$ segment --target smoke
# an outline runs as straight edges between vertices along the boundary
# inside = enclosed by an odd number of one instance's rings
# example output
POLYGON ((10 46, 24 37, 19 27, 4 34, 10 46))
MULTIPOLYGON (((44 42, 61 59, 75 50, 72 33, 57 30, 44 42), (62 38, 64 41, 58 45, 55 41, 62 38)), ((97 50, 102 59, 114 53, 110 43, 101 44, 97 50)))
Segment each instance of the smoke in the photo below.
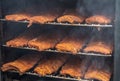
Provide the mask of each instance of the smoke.
POLYGON ((85 36, 83 37, 88 36, 89 37, 91 30, 90 28, 77 27, 73 27, 70 32, 70 36, 72 37, 79 38, 77 37, 82 37, 85 36))
POLYGON ((77 7, 77 11, 78 9, 80 13, 83 13, 83 10, 85 14, 90 15, 104 15, 109 17, 113 17, 114 16, 114 12, 115 4, 114 5, 115 1, 113 0, 101 0, 103 1, 99 0, 82 0, 82 3, 81 0, 78 0, 77 7))
POLYGON ((99 32, 97 29, 93 29, 93 30, 90 36, 91 37, 89 41, 89 43, 94 42, 99 42, 104 43, 113 47, 112 48, 114 47, 114 30, 110 28, 102 28, 99 32))
POLYGON ((62 3, 63 4, 65 8, 75 8, 76 6, 77 0, 68 0, 70 1, 66 0, 59 0, 61 4, 62 3))
POLYGON ((83 0, 78 0, 76 4, 76 12, 80 13, 78 14, 82 16, 87 16, 88 14, 88 13, 83 3, 83 0))
MULTIPOLYGON (((62 4, 60 4, 58 0, 57 1, 55 0, 50 0, 52 1, 46 0, 35 0, 31 3, 32 9, 32 11, 29 11, 29 9, 27 9, 28 12, 33 13, 33 10, 35 14, 47 13, 56 12, 56 13, 62 11, 62 4)), ((29 8, 30 8, 30 7, 29 6, 29 8)))
POLYGON ((56 11, 54 12, 62 11, 63 9, 63 12, 65 8, 72 8, 76 7, 76 10, 79 14, 80 12, 80 15, 86 16, 98 14, 99 15, 103 14, 107 16, 112 17, 114 16, 114 6, 115 8, 114 2, 116 1, 112 0, 88 0, 90 1, 86 0, 68 0, 70 1, 62 0, 50 0, 52 1, 46 0, 28 0, 30 1, 26 0, 18 0, 20 1, 14 0, 11 1, 7 0, 3 0, 3 10, 6 14, 19 13, 33 13, 38 14, 42 12, 47 12, 56 11))
POLYGON ((4 14, 8 14, 19 13, 23 13, 34 14, 38 14, 42 12, 51 12, 54 11, 55 12, 62 11, 58 9, 61 7, 62 10, 62 3, 58 3, 60 2, 57 0, 50 0, 52 1, 46 0, 28 0, 30 1, 26 0, 18 0, 20 1, 14 0, 11 1, 7 0, 3 0, 3 4, 4 2, 3 6, 4 14))

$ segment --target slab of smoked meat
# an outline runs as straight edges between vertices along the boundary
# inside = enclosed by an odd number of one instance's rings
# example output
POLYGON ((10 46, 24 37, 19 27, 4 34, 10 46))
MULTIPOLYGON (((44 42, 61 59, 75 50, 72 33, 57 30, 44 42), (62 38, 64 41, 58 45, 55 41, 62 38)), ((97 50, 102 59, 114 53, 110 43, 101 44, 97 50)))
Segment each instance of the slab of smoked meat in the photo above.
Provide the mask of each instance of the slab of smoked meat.
POLYGON ((22 47, 27 46, 29 40, 31 40, 39 35, 41 31, 42 32, 44 29, 45 28, 41 29, 39 28, 41 27, 30 27, 32 28, 28 28, 25 32, 21 34, 17 37, 7 42, 7 46, 16 47, 22 47))
POLYGON ((68 56, 60 54, 55 54, 53 55, 49 54, 48 56, 40 61, 38 65, 34 70, 34 72, 38 73, 40 76, 44 76, 48 74, 51 74, 57 72, 60 67, 65 63, 68 57, 68 56))
POLYGON ((77 13, 75 10, 66 10, 63 15, 58 18, 57 17, 57 22, 61 23, 62 22, 68 22, 72 24, 77 23, 82 23, 83 22, 85 18, 77 13))
POLYGON ((65 76, 70 75, 72 77, 79 78, 79 79, 83 78, 84 75, 87 68, 88 61, 85 59, 81 59, 80 57, 76 56, 71 58, 65 63, 65 64, 62 68, 60 72, 60 74, 65 76))
POLYGON ((88 35, 85 35, 88 33, 85 33, 86 29, 85 31, 80 29, 73 29, 70 33, 69 35, 64 38, 63 39, 61 42, 56 45, 56 49, 59 51, 71 52, 71 53, 75 54, 82 49, 83 45, 85 44, 85 40, 86 40, 88 35))
POLYGON ((47 49, 54 48, 58 42, 60 42, 65 35, 66 33, 66 31, 61 29, 52 29, 50 30, 49 30, 43 33, 38 37, 37 37, 32 40, 28 42, 28 46, 31 48, 35 48, 39 50, 40 51, 46 50, 47 49))
POLYGON ((29 20, 30 19, 30 15, 26 14, 13 14, 9 15, 6 15, 5 18, 7 20, 20 21, 25 20, 29 20))
MULTIPOLYGON (((93 37, 93 38, 88 44, 86 48, 85 47, 84 52, 92 52, 106 54, 111 54, 113 50, 113 42, 112 38, 114 38, 109 36, 110 34, 109 33, 104 31, 104 33, 97 35, 97 33, 95 37, 93 37)), ((110 32, 111 32, 111 31, 110 30, 110 32)))
POLYGON ((23 74, 25 72, 31 69, 42 57, 42 55, 37 53, 38 54, 28 54, 21 57, 16 60, 5 64, 1 67, 2 71, 7 71, 12 70, 19 71, 19 74, 23 74))
POLYGON ((31 17, 29 22, 28 27, 29 27, 34 23, 44 24, 48 22, 52 22, 56 20, 55 19, 59 16, 59 13, 55 12, 47 12, 43 13, 39 15, 31 17))
POLYGON ((87 22, 85 23, 92 24, 110 24, 111 23, 111 19, 103 15, 94 15, 90 17, 85 20, 87 22))
POLYGON ((60 1, 57 1, 53 0, 49 2, 46 0, 42 1, 36 1, 36 4, 35 4, 37 11, 36 9, 37 12, 32 15, 34 16, 30 18, 30 21, 28 27, 29 27, 34 23, 38 23, 43 24, 48 22, 52 22, 56 20, 56 18, 62 14, 63 12, 64 7, 63 9, 62 6, 62 4, 58 2, 60 1))
POLYGON ((100 59, 98 58, 94 60, 93 61, 90 66, 89 66, 84 78, 87 79, 94 79, 102 81, 110 81, 111 76, 112 72, 111 73, 111 68, 107 62, 104 62, 104 59, 100 59), (99 59, 99 60, 98 61, 98 59, 99 59))
MULTIPOLYGON (((84 10, 85 8, 89 17, 85 20, 87 22, 85 23, 92 24, 109 24, 113 21, 114 17, 114 13, 115 15, 114 11, 115 5, 113 4, 114 2, 114 0, 106 0, 102 1, 98 0, 94 0, 86 1, 84 0, 83 2, 84 6, 83 4, 84 10), (95 3, 97 4, 94 4, 95 3)), ((81 4, 79 1, 77 4, 81 4)))

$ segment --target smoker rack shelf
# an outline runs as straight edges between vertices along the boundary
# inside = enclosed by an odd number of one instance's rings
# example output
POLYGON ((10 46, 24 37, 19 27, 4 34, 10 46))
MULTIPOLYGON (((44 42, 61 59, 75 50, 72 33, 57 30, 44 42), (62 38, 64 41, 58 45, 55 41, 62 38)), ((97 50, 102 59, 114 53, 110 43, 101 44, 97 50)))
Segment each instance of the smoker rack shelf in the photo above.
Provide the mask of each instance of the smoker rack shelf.
MULTIPOLYGON (((79 26, 92 27, 105 27, 110 28, 114 26, 109 24, 108 25, 106 24, 107 25, 95 24, 78 24, 80 23, 76 24, 64 23, 51 22, 47 22, 49 23, 46 23, 46 25, 57 25, 70 26, 79 26)), ((30 23, 27 21, 11 21, 4 19, 0 19, 0 21, 7 22, 5 21, 10 22, 25 23, 30 23)))
MULTIPOLYGON (((80 52, 76 53, 78 54, 73 54, 76 55, 83 55, 90 56, 94 56, 107 57, 112 57, 112 54, 107 55, 98 53, 90 53, 80 52)), ((24 47, 10 47, 6 45, 3 45, 3 47, 13 48, 22 49, 31 50, 38 51, 38 50, 34 48, 24 47)), ((42 51, 45 52, 51 52, 56 53, 54 52, 58 53, 69 54, 73 55, 71 52, 64 52, 50 49, 42 51)))
MULTIPOLYGON (((60 79, 66 80, 79 81, 95 81, 93 80, 80 79, 68 77, 66 77, 58 75, 48 75, 44 76, 44 77, 37 74, 38 73, 29 72, 25 72, 24 74, 36 76, 45 78, 49 78, 60 79)), ((16 71, 9 71, 7 72, 13 73, 17 73, 18 74, 20 72, 16 71)))

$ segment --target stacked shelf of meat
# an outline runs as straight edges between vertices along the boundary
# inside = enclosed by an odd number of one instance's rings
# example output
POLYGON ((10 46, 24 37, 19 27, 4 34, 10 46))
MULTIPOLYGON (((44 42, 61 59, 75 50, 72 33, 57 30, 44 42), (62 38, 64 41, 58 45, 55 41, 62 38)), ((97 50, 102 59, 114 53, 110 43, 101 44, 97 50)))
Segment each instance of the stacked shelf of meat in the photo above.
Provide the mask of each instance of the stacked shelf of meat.
POLYGON ((69 77, 68 76, 72 78, 68 78, 70 80, 75 78, 77 80, 85 79, 86 80, 95 79, 105 81, 109 81, 111 77, 112 73, 112 69, 111 67, 112 65, 109 60, 104 57, 93 57, 87 56, 89 57, 77 56, 70 56, 66 54, 50 53, 35 53, 29 54, 31 53, 27 54, 26 54, 15 60, 7 63, 5 64, 1 67, 2 71, 8 71, 19 73, 21 76, 25 74, 30 74, 29 72, 34 75, 36 74, 37 76, 42 77, 48 77, 50 75, 62 77, 66 78, 69 77), (32 68, 32 70, 30 71, 29 70, 32 68), (98 62, 101 61, 103 62, 98 62))
MULTIPOLYGON (((3 54, 4 59, 7 59, 6 56, 10 56, 12 54, 18 56, 13 60, 4 61, 1 67, 1 71, 5 74, 9 74, 10 73, 14 74, 19 74, 19 76, 30 75, 40 77, 46 77, 59 79, 70 80, 92 81, 96 80, 101 81, 113 81, 111 80, 113 73, 113 61, 114 47, 113 43, 114 35, 113 19, 114 19, 113 15, 113 11, 111 7, 112 0, 109 1, 109 3, 106 1, 101 2, 96 9, 87 7, 95 0, 92 0, 87 2, 83 0, 68 1, 60 0, 53 0, 48 3, 48 0, 41 1, 43 0, 36 1, 32 0, 29 3, 33 2, 32 6, 29 4, 25 4, 28 6, 23 7, 23 9, 16 8, 10 11, 11 7, 8 7, 8 11, 4 11, 3 17, 0 21, 3 25, 3 40, 2 47, 4 55, 3 54), (110 4, 104 9, 100 10, 102 3, 102 5, 110 4), (4 52, 6 49, 12 52, 5 54, 8 52, 4 52), (17 52, 13 52, 14 50, 15 49, 19 50, 17 52), (105 10, 111 6, 108 11, 105 10), (19 52, 23 49, 25 52, 19 52), (26 52, 26 51, 30 52, 29 53, 26 52), (20 53, 19 55, 16 53, 20 53)), ((96 1, 99 3, 99 0, 96 1)))

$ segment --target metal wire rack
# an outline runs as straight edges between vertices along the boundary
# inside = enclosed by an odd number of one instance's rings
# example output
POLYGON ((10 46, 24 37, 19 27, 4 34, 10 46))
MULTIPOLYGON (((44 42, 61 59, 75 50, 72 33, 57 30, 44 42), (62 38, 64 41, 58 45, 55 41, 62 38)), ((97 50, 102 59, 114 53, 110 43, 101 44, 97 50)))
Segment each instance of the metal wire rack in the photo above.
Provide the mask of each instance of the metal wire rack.
MULTIPOLYGON (((110 28, 114 26, 110 24, 104 24, 106 25, 102 24, 104 25, 100 24, 79 24, 81 23, 76 24, 64 23, 50 22, 44 24, 51 25, 57 25, 70 26, 79 26, 92 27, 106 27, 110 28)), ((24 23, 29 23, 29 21, 11 21, 4 19, 0 19, 0 21, 7 22, 11 22, 24 23)))

